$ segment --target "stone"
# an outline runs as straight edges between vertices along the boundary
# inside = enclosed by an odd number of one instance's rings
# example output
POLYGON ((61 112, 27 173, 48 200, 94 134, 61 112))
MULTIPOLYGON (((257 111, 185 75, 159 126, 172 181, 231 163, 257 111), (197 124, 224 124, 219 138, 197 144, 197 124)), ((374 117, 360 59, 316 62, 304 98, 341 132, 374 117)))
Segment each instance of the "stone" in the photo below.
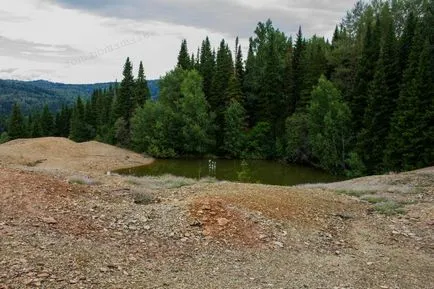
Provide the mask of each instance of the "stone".
POLYGON ((47 218, 42 218, 42 221, 48 224, 56 224, 58 223, 57 220, 56 220, 52 217, 45 217, 47 218))
POLYGON ((284 246, 284 244, 283 243, 278 241, 274 241, 273 244, 278 247, 283 248, 284 246))
POLYGON ((224 218, 218 218, 217 221, 218 225, 221 226, 226 226, 230 221, 228 219, 224 218))

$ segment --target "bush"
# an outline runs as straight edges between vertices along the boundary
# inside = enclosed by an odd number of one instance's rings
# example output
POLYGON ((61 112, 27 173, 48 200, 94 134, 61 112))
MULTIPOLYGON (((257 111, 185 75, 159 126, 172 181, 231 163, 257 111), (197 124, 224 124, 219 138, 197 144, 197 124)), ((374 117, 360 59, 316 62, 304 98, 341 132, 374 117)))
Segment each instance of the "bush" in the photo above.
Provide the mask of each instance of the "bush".
POLYGON ((154 196, 151 194, 147 192, 140 191, 136 191, 132 193, 132 196, 135 204, 146 205, 153 203, 155 200, 154 196))
POLYGON ((0 144, 7 142, 10 140, 9 137, 8 133, 7 132, 3 132, 0 136, 0 144))

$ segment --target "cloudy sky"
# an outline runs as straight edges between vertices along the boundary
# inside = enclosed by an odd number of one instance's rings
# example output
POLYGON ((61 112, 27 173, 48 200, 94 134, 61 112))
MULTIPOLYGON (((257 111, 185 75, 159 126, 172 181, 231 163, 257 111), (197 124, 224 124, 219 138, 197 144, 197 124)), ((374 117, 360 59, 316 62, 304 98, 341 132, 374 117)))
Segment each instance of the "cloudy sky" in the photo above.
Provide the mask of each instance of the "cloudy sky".
POLYGON ((265 21, 270 17, 275 26, 289 35, 295 35, 300 24, 306 36, 314 34, 330 37, 335 26, 356 1, 349 0, 157 0, 1 0, 0 13, 0 78, 26 80, 46 79, 52 81, 70 83, 87 83, 113 81, 121 78, 122 66, 127 56, 131 57, 136 72, 139 61, 143 61, 147 78, 154 79, 163 75, 175 65, 180 43, 183 38, 187 38, 190 51, 195 51, 207 34, 215 47, 223 37, 232 44, 238 34, 244 49, 258 21, 265 21))

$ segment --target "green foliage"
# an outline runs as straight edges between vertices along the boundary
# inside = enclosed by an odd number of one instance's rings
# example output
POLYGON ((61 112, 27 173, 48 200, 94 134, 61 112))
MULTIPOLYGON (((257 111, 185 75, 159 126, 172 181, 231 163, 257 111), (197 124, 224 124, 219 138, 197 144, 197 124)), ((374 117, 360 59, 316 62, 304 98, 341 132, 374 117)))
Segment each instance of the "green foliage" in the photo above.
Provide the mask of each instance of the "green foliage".
POLYGON ((128 57, 124 66, 123 75, 123 79, 120 86, 119 93, 116 100, 115 111, 115 119, 123 118, 126 122, 127 129, 129 129, 130 123, 129 125, 130 119, 134 111, 133 100, 135 88, 135 84, 132 72, 133 67, 128 57))
POLYGON ((348 153, 350 133, 349 125, 351 120, 350 111, 347 105, 343 102, 340 92, 336 89, 332 83, 323 76, 319 79, 318 86, 313 89, 311 96, 312 99, 308 111, 308 119, 309 143, 313 158, 317 160, 320 167, 326 170, 336 173, 343 173, 345 169, 345 163, 348 153))
POLYGON ((137 151, 146 152, 156 157, 167 158, 176 156, 173 144, 173 138, 177 137, 170 134, 170 127, 171 123, 174 119, 173 111, 167 106, 166 106, 161 102, 148 101, 142 108, 137 109, 131 121, 132 125, 131 135, 134 147, 137 151))
POLYGON ((188 40, 184 39, 181 44, 180 53, 179 51, 177 67, 182 69, 187 70, 192 68, 192 64, 194 64, 194 59, 192 62, 191 60, 188 52, 187 41, 188 40))
POLYGON ((4 132, 0 134, 0 144, 8 142, 10 140, 9 136, 7 132, 4 132))
POLYGON ((258 122, 253 128, 248 131, 246 138, 247 138, 246 145, 245 149, 243 153, 243 158, 252 159, 265 159, 269 158, 273 156, 273 149, 274 143, 272 137, 272 130, 271 125, 267 122, 258 122))
POLYGON ((9 137, 11 140, 25 137, 26 135, 24 120, 21 110, 19 105, 15 103, 13 107, 13 108, 11 116, 9 120, 8 133, 9 137))
POLYGON ((241 155, 245 146, 245 139, 246 121, 245 110, 241 104, 237 101, 233 100, 225 112, 225 131, 224 136, 225 144, 224 146, 226 150, 230 157, 239 158, 241 155))
POLYGON ((305 113, 296 113, 289 117, 286 121, 286 158, 289 162, 296 163, 308 163, 310 158, 311 152, 310 152, 308 136, 308 115, 305 113))
POLYGON ((208 151, 211 144, 210 133, 212 129, 212 118, 208 112, 208 106, 202 90, 202 79, 197 71, 185 71, 178 68, 166 75, 161 81, 161 100, 157 102, 146 102, 143 108, 139 108, 132 119, 132 138, 137 150, 146 152, 157 157, 172 157, 183 154, 192 155, 203 155, 208 151))
POLYGON ((140 61, 138 76, 136 81, 135 90, 135 97, 133 106, 135 107, 139 107, 143 106, 144 103, 151 98, 151 96, 148 84, 145 76, 144 71, 143 63, 141 62, 140 61))
POLYGON ((209 106, 205 98, 202 88, 202 79, 197 71, 194 70, 187 73, 181 85, 181 91, 182 97, 179 104, 180 119, 182 120, 182 141, 184 148, 184 153, 195 155, 204 155, 208 150, 212 142, 209 135, 212 128, 212 120, 208 112, 209 106))

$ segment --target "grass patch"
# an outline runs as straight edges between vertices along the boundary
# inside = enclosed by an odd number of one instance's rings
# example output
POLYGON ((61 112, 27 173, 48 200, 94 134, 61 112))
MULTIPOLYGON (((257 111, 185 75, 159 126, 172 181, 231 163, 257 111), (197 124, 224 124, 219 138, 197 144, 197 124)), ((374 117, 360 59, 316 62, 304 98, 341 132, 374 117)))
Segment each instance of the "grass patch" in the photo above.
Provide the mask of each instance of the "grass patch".
POLYGON ((137 178, 129 178, 126 182, 129 184, 138 186, 142 184, 137 178))
POLYGON ((372 204, 383 203, 388 201, 388 199, 384 197, 382 197, 371 195, 365 195, 361 197, 361 201, 362 200, 366 201, 372 204))
POLYGON ((147 192, 144 192, 136 191, 132 193, 133 200, 135 204, 146 205, 150 204, 155 202, 155 199, 153 195, 147 192))
POLYGON ((371 194, 375 193, 371 191, 363 191, 353 190, 337 190, 336 192, 339 194, 346 195, 350 196, 359 197, 370 194, 371 194))
POLYGON ((388 200, 388 201, 376 203, 374 206, 375 211, 381 214, 383 214, 389 216, 401 214, 405 214, 405 210, 403 209, 403 205, 394 201, 388 200))

